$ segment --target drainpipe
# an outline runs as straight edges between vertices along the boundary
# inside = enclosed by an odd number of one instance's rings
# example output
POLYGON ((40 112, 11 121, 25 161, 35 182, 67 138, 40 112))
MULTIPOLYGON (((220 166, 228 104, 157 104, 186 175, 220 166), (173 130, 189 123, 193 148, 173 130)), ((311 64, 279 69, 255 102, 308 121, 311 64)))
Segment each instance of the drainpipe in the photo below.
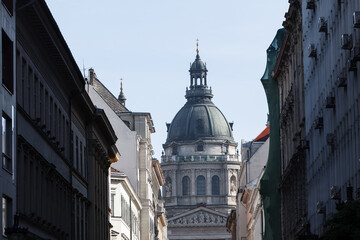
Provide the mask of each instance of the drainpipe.
MULTIPOLYGON (((261 211, 261 239, 264 240, 264 233, 263 218, 263 208, 261 211)), ((262 199, 260 199, 261 205, 262 206, 263 206, 262 199)))
POLYGON ((130 212, 129 210, 130 214, 130 240, 132 240, 132 227, 133 229, 132 222, 132 204, 131 195, 129 196, 130 208, 130 212))

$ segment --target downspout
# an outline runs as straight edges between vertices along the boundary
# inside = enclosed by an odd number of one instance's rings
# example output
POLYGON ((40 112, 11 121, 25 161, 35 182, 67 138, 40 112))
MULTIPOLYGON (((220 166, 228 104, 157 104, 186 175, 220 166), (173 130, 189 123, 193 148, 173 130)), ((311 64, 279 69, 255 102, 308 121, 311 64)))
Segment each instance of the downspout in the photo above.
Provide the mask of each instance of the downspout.
POLYGON ((132 227, 133 229, 132 222, 132 204, 131 195, 129 196, 130 208, 130 212, 129 210, 130 214, 130 240, 132 240, 132 227))
MULTIPOLYGON (((264 240, 264 233, 263 218, 263 208, 260 213, 261 213, 261 239, 264 240)), ((262 204, 262 200, 260 197, 261 206, 264 206, 262 204)))

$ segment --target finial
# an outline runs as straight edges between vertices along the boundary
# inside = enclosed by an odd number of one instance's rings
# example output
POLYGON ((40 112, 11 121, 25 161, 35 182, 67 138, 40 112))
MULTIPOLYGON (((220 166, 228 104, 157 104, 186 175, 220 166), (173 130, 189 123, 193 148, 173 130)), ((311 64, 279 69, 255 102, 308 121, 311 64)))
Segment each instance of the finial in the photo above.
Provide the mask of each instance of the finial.
POLYGON ((123 92, 122 81, 124 79, 120 78, 120 93, 118 97, 118 101, 119 100, 121 104, 125 106, 125 103, 126 99, 123 92))
POLYGON ((198 45, 199 39, 196 39, 197 43, 197 47, 196 51, 198 55, 199 51, 199 47, 198 49, 199 43, 198 45))

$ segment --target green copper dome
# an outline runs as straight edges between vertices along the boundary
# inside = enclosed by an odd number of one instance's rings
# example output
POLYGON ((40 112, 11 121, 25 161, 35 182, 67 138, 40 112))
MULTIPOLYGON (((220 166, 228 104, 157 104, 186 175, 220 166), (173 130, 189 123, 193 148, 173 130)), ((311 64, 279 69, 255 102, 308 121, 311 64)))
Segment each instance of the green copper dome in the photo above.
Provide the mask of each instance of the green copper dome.
POLYGON ((207 70, 205 64, 201 61, 197 50, 196 60, 191 64, 190 71, 190 88, 186 90, 186 96, 187 102, 176 115, 170 124, 168 124, 168 136, 165 145, 175 142, 193 142, 199 140, 225 140, 233 142, 234 140, 232 134, 232 128, 222 113, 214 104, 210 99, 213 97, 211 88, 207 87, 207 70))
POLYGON ((211 101, 209 102, 197 103, 192 101, 188 101, 180 110, 176 115, 171 123, 169 127, 167 140, 166 144, 173 142, 191 142, 199 140, 226 140, 233 141, 232 130, 229 124, 226 119, 222 113, 211 101))

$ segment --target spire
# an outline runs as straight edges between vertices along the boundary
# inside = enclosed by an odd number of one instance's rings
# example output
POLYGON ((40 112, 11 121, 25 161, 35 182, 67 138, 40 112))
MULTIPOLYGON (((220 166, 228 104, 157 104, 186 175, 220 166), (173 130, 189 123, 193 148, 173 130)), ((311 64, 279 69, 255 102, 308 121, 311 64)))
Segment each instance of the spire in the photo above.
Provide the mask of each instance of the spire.
POLYGON ((208 88, 207 83, 207 75, 208 69, 207 71, 206 64, 200 59, 199 52, 199 41, 197 38, 196 49, 196 57, 195 61, 191 64, 189 72, 190 72, 190 85, 189 90, 186 91, 186 96, 184 97, 188 98, 199 97, 212 98, 211 89, 208 88))
POLYGON ((125 96, 123 92, 122 81, 123 80, 121 77, 120 81, 121 79, 120 84, 120 93, 118 97, 118 101, 123 105, 125 106, 125 102, 126 100, 125 96))
POLYGON ((198 44, 199 40, 200 39, 195 40, 197 41, 197 48, 196 51, 198 56, 199 54, 199 47, 198 49, 199 45, 199 42, 198 44))

